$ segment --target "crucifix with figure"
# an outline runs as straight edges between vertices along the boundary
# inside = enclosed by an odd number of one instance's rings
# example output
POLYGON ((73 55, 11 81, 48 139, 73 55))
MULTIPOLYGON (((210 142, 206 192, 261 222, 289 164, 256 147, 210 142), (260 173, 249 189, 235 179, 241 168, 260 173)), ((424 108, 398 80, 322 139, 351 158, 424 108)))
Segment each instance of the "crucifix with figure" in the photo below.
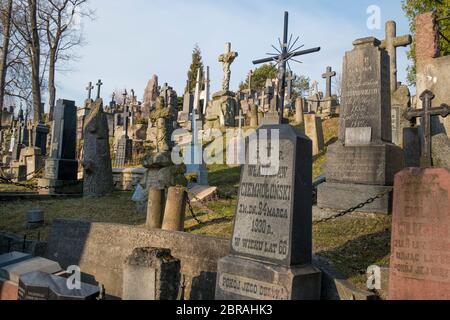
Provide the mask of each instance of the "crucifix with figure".
POLYGON ((99 79, 96 85, 97 85, 97 99, 100 99, 101 93, 101 87, 103 84, 101 80, 102 79, 99 79))
POLYGON ((280 49, 278 49, 274 46, 271 46, 278 52, 269 54, 271 57, 253 61, 253 65, 257 65, 272 62, 277 62, 279 70, 278 75, 279 84, 278 89, 278 94, 277 109, 280 118, 280 122, 283 122, 283 114, 286 85, 286 72, 290 60, 301 63, 293 58, 321 51, 320 47, 299 51, 298 50, 304 47, 303 45, 296 48, 295 47, 299 39, 299 37, 292 43, 292 34, 289 40, 288 35, 289 13, 285 11, 284 24, 284 32, 282 42, 279 38, 280 49))
POLYGON ((445 118, 450 114, 450 106, 443 104, 439 107, 432 108, 432 101, 435 96, 431 91, 427 90, 420 95, 423 107, 424 108, 416 110, 410 108, 406 114, 406 119, 412 122, 419 117, 421 119, 422 135, 422 146, 421 167, 432 167, 432 138, 431 117, 436 116, 441 116, 445 118))
POLYGON ((92 97, 92 90, 94 89, 94 85, 93 87, 92 82, 89 82, 88 87, 86 89, 88 92, 88 101, 90 101, 92 97))

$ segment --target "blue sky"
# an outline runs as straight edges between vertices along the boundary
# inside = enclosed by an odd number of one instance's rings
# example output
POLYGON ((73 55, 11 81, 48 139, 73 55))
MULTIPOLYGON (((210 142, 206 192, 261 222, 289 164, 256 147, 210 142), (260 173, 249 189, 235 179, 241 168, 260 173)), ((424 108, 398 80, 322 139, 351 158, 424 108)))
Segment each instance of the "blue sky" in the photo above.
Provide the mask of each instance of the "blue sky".
MULTIPOLYGON (((198 43, 202 51, 204 64, 210 66, 212 91, 219 91, 222 80, 222 67, 216 58, 223 52, 225 42, 230 42, 239 55, 232 67, 232 89, 236 90, 239 83, 253 67, 251 60, 265 57, 265 53, 272 52, 271 45, 277 43, 282 34, 284 10, 290 12, 290 32, 301 37, 301 42, 307 48, 321 46, 321 52, 302 57, 303 64, 293 64, 293 71, 319 81, 321 88, 325 85, 321 77, 328 65, 340 73, 345 52, 351 50, 353 40, 362 37, 373 36, 384 40, 384 25, 387 20, 396 20, 398 36, 409 32, 408 23, 402 12, 400 0, 308 0, 114 0, 90 0, 91 7, 96 9, 97 20, 84 22, 85 35, 88 44, 76 51, 81 58, 71 65, 71 71, 57 76, 57 97, 76 101, 80 106, 86 97, 85 87, 90 80, 95 83, 101 78, 104 84, 102 95, 107 103, 114 89, 133 88, 141 100, 146 84, 153 74, 158 74, 161 83, 168 82, 179 94, 183 93, 194 44, 198 43), (381 30, 371 30, 367 29, 367 9, 372 4, 381 8, 381 30)), ((399 81, 405 81, 407 63, 406 48, 399 48, 398 53, 399 81)))

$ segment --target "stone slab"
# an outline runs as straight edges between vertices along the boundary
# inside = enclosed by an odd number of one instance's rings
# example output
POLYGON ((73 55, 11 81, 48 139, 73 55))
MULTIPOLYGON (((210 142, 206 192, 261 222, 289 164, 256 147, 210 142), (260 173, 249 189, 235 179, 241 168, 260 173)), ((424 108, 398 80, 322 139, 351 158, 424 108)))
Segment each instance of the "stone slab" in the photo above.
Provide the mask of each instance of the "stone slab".
POLYGON ((0 301, 14 301, 18 300, 18 284, 8 280, 0 278, 0 301))
POLYGON ((70 289, 67 284, 67 279, 63 277, 50 274, 40 271, 34 271, 26 274, 20 277, 19 286, 19 300, 66 300, 77 301, 95 300, 99 295, 101 289, 97 286, 90 285, 85 283, 81 283, 80 289, 70 289))
POLYGON ((339 141, 329 147, 327 154, 326 174, 328 182, 351 183, 373 185, 393 185, 395 174, 404 169, 404 155, 401 148, 392 144, 386 144, 366 146, 350 147, 345 147, 339 141))
POLYGON ((268 264, 234 256, 229 256, 220 260, 218 264, 218 275, 216 289, 216 300, 319 300, 321 291, 321 272, 313 266, 309 265, 290 267, 284 267, 276 265, 268 264))
POLYGON ((18 252, 12 252, 1 255, 0 256, 0 268, 6 267, 6 266, 24 261, 32 258, 33 257, 29 254, 18 252))
POLYGON ((372 128, 370 127, 364 127, 360 128, 346 128, 345 139, 345 146, 349 147, 352 146, 360 146, 369 145, 371 141, 372 133, 372 128))
POLYGON ((43 258, 39 257, 35 257, 21 262, 4 267, 0 269, 0 277, 11 281, 14 283, 19 283, 19 278, 23 275, 35 271, 40 271, 52 274, 58 272, 62 270, 60 265, 56 262, 43 258))
POLYGON ((390 269, 389 300, 450 300, 450 256, 449 252, 450 244, 450 171, 445 168, 431 168, 425 169, 409 168, 396 175, 394 203, 390 269))
MULTIPOLYGON (((318 188, 318 195, 317 206, 320 208, 331 208, 337 210, 346 210, 358 205, 359 204, 368 200, 369 198, 374 197, 387 189, 387 187, 383 186, 349 184, 326 182, 328 183, 321 184, 318 188)), ((392 202, 392 194, 379 199, 359 210, 360 212, 375 213, 388 214, 391 212, 392 202)))
POLYGON ((191 203, 195 203, 200 202, 200 203, 209 201, 218 197, 218 188, 216 187, 204 186, 194 186, 188 193, 191 203))

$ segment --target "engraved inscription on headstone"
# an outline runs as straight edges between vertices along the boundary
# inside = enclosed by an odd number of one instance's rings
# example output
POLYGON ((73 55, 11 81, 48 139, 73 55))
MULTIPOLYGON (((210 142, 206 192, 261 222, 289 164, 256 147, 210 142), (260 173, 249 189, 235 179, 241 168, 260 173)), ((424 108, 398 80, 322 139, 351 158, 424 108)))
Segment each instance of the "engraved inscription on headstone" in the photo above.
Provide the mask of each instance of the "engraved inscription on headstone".
POLYGON ((234 293, 234 294, 258 300, 288 300, 288 292, 284 287, 243 277, 224 273, 220 275, 219 284, 220 288, 225 291, 234 293))
POLYGON ((294 151, 294 144, 288 140, 281 140, 280 145, 280 164, 287 164, 280 167, 278 174, 271 176, 265 176, 261 171, 262 167, 257 165, 248 165, 244 166, 241 180, 237 213, 233 237, 232 246, 235 253, 273 260, 281 262, 288 258, 290 247, 290 225, 293 212, 293 178, 295 174, 293 169, 294 151))

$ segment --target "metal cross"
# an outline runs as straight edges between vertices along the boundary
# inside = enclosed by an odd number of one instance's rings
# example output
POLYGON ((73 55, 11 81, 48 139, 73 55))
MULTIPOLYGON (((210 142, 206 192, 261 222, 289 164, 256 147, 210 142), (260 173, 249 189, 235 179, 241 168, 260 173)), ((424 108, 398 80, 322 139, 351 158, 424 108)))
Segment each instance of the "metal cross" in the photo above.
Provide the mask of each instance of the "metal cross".
POLYGON ((327 98, 331 97, 332 82, 332 78, 336 76, 336 72, 332 71, 332 67, 327 67, 326 74, 325 72, 322 76, 323 79, 326 79, 326 94, 325 98, 327 98))
POLYGON ((277 110, 279 113, 281 122, 283 119, 283 114, 285 94, 286 78, 286 70, 289 65, 290 60, 300 63, 302 62, 293 59, 296 57, 317 52, 322 49, 318 47, 301 51, 296 51, 304 47, 303 45, 296 48, 295 47, 299 39, 299 37, 292 43, 292 34, 289 40, 288 35, 289 13, 285 11, 283 42, 279 39, 280 50, 273 46, 272 46, 278 53, 269 53, 268 55, 273 56, 268 58, 252 61, 255 65, 272 62, 276 62, 279 67, 278 77, 279 81, 278 92, 277 110))
POLYGON ((128 105, 124 105, 123 113, 123 117, 125 133, 125 137, 128 138, 128 132, 129 122, 129 118, 131 115, 128 105))
POLYGON ((100 99, 101 89, 101 87, 103 84, 101 80, 102 79, 99 79, 96 85, 97 87, 97 99, 100 99))
POLYGON ((450 107, 446 104, 442 104, 440 107, 432 108, 432 101, 435 96, 431 91, 427 90, 420 95, 422 102, 423 109, 415 110, 411 108, 407 111, 406 115, 406 119, 412 122, 417 118, 421 118, 422 136, 422 146, 421 167, 432 167, 432 138, 431 117, 436 116, 441 116, 445 118, 450 114, 450 107))
POLYGON ((92 91, 95 87, 92 84, 92 82, 89 82, 88 87, 86 89, 88 92, 88 100, 91 100, 92 95, 92 91))

